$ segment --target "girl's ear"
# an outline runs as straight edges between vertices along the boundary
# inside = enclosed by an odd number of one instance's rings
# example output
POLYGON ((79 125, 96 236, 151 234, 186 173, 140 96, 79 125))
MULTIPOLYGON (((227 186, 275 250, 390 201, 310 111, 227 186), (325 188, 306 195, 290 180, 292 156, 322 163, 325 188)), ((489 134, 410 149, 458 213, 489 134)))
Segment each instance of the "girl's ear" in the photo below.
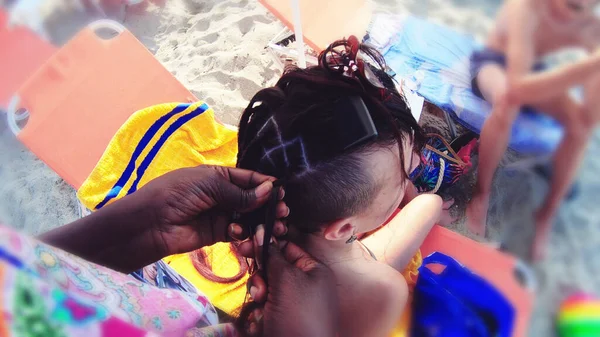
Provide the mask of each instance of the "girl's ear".
POLYGON ((343 219, 337 220, 327 225, 324 231, 324 237, 328 240, 336 241, 338 240, 342 240, 346 241, 355 233, 356 229, 354 225, 350 223, 351 218, 345 218, 343 219))

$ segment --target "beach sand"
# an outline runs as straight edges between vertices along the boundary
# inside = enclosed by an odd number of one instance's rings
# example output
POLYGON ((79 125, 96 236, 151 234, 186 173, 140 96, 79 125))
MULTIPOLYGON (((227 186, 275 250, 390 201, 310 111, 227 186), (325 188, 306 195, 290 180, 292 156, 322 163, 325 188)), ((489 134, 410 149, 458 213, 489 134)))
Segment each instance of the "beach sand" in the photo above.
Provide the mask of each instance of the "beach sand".
MULTIPOLYGON (((255 92, 274 83, 281 71, 264 47, 284 26, 254 0, 171 0, 164 3, 152 3, 122 12, 117 9, 106 11, 109 17, 122 22, 156 57, 173 75, 198 97, 211 105, 221 120, 236 125, 242 110, 255 92)), ((598 293, 600 289, 600 237, 598 229, 600 210, 596 205, 600 183, 600 160, 593 156, 600 148, 600 134, 595 134, 578 178, 581 183, 578 196, 562 206, 554 224, 547 258, 534 266, 538 281, 537 303, 530 331, 530 336, 551 336, 553 332, 553 316, 561 299, 572 290, 583 290, 598 293)), ((4 118, 0 116, 0 221, 34 235, 77 219, 79 212, 74 190, 16 140, 7 127, 4 118)), ((541 201, 548 187, 544 179, 530 172, 499 170, 495 180, 490 217, 489 239, 506 242, 510 250, 526 258, 532 232, 532 213, 541 201)), ((494 13, 501 1, 461 0, 408 0, 404 1, 378 0, 375 7, 378 12, 412 13, 472 34, 481 41, 492 25, 494 13)), ((59 46, 81 27, 101 15, 92 11, 84 15, 74 9, 73 2, 51 2, 51 6, 43 10, 50 39, 59 46)), ((474 174, 470 174, 449 192, 457 199, 453 212, 461 218, 451 228, 464 234, 464 209, 474 181, 474 174)))

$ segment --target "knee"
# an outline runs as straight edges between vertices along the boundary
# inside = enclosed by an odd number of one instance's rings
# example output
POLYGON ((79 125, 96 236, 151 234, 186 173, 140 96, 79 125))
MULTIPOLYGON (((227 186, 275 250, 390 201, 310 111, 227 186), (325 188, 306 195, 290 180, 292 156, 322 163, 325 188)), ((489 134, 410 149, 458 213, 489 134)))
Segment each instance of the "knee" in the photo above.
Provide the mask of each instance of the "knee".
POLYGON ((568 119, 565 128, 565 134, 570 138, 579 140, 583 142, 589 138, 593 131, 596 123, 592 119, 588 118, 586 114, 575 114, 568 119))
POLYGON ((504 128, 510 128, 514 122, 517 116, 519 111, 518 106, 511 104, 511 100, 507 92, 503 92, 498 95, 494 98, 492 114, 491 118, 493 118, 497 127, 504 128))

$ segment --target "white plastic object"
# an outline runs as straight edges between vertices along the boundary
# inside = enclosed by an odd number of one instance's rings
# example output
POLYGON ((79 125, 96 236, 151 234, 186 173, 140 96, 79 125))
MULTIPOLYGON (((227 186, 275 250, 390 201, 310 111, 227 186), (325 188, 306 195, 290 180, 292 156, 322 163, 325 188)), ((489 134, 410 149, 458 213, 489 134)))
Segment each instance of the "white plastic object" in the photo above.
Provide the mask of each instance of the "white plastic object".
POLYGON ((14 112, 15 110, 15 120, 18 122, 24 120, 29 117, 29 113, 26 109, 24 112, 17 114, 16 112, 18 111, 17 107, 19 102, 20 102, 20 97, 17 95, 13 95, 10 100, 8 108, 13 110, 14 112))
POLYGON ((88 27, 94 31, 96 31, 100 29, 111 29, 119 34, 125 31, 126 29, 124 26, 117 22, 113 20, 103 19, 90 23, 88 27))
POLYGON ((417 70, 413 75, 417 82, 419 83, 423 81, 425 77, 425 73, 421 70, 417 70))
POLYGON ((522 283, 525 289, 531 292, 535 292, 537 289, 537 279, 532 269, 528 266, 521 260, 517 258, 515 266, 515 271, 519 273, 522 277, 522 283))
POLYGON ((301 21, 300 4, 300 0, 290 0, 292 5, 294 32, 296 40, 298 56, 298 66, 301 68, 306 68, 306 62, 304 44, 303 37, 303 33, 301 21))
POLYGON ((12 133, 16 136, 22 129, 18 126, 17 122, 25 119, 30 115, 26 109, 22 114, 17 115, 17 108, 20 101, 20 97, 18 95, 14 95, 11 99, 7 111, 7 122, 10 129, 12 133))

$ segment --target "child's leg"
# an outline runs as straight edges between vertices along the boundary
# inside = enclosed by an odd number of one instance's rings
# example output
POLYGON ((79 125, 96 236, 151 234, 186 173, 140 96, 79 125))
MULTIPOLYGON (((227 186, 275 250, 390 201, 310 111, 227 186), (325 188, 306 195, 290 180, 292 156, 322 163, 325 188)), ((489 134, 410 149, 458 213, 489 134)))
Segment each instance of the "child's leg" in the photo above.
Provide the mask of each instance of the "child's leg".
MULTIPOLYGON (((552 115, 564 125, 565 134, 554 156, 553 162, 554 168, 549 192, 542 206, 536 214, 536 235, 533 250, 533 258, 538 259, 543 257, 553 217, 561 202, 571 185, 584 154, 589 139, 600 115, 600 107, 596 104, 590 104, 590 99, 597 99, 597 90, 588 89, 594 94, 586 96, 586 108, 582 108, 566 94, 540 107, 544 111, 552 115)), ((596 89, 600 88, 595 82, 590 82, 590 86, 596 85, 596 89)))
POLYGON ((507 148, 512 125, 518 113, 518 109, 508 106, 504 97, 507 89, 507 82, 505 70, 497 64, 490 64, 483 67, 477 77, 478 86, 486 100, 492 104, 493 108, 491 114, 485 122, 480 135, 478 170, 477 181, 473 196, 467 208, 467 227, 473 233, 484 236, 485 232, 486 220, 493 177, 503 155, 507 148))

